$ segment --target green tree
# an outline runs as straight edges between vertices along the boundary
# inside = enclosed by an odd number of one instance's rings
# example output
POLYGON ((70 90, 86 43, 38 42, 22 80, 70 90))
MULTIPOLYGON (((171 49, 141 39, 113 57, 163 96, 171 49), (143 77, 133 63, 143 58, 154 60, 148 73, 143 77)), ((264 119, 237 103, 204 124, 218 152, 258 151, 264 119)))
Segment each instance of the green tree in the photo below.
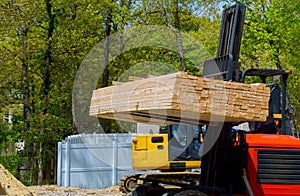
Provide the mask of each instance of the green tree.
POLYGON ((288 85, 289 99, 291 103, 296 109, 295 128, 299 130, 300 126, 299 111, 300 108, 299 103, 299 97, 300 95, 298 90, 300 86, 299 77, 299 65, 296 63, 299 62, 299 32, 300 28, 299 21, 299 8, 300 4, 299 1, 291 0, 284 1, 280 0, 264 1, 249 1, 238 1, 247 4, 245 30, 245 34, 242 42, 241 53, 241 61, 243 69, 253 68, 291 69, 293 73, 289 76, 288 85))
POLYGON ((1 3, 1 24, 1 45, 0 49, 5 58, 1 59, 1 72, 3 77, 1 77, 3 96, 1 96, 1 105, 10 104, 7 108, 12 107, 12 104, 22 103, 24 110, 22 121, 24 125, 23 129, 16 124, 12 127, 18 128, 25 142, 26 150, 23 154, 28 158, 28 168, 30 171, 26 179, 30 184, 48 182, 55 179, 55 159, 57 142, 66 136, 75 131, 72 121, 72 87, 76 71, 85 55, 100 39, 99 32, 101 32, 101 17, 99 14, 99 7, 93 6, 97 2, 87 1, 74 1, 70 2, 49 0, 50 1, 15 1, 1 3))

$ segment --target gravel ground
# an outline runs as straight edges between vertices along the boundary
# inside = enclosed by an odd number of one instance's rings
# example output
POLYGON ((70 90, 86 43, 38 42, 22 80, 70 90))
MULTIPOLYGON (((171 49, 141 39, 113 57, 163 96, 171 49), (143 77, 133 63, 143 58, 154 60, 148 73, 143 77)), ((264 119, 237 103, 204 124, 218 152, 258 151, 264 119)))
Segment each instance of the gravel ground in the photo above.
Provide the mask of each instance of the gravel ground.
POLYGON ((126 194, 122 194, 119 190, 118 186, 114 186, 102 189, 84 189, 68 187, 64 187, 55 185, 44 185, 42 186, 30 186, 28 187, 30 191, 34 192, 37 196, 46 196, 44 195, 51 196, 84 196, 97 195, 104 196, 108 195, 113 196, 123 196, 126 194))

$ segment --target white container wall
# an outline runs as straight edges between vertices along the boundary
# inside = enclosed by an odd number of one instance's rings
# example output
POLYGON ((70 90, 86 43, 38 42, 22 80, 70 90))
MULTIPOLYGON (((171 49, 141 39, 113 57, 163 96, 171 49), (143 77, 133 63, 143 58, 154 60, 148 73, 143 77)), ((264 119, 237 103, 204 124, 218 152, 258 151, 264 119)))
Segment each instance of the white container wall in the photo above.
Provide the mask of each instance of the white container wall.
POLYGON ((61 186, 67 186, 81 188, 104 188, 118 184, 120 178, 128 173, 138 173, 132 170, 131 147, 131 141, 137 134, 81 134, 79 135, 70 136, 61 142, 58 143, 58 159, 57 180, 57 184, 61 186))

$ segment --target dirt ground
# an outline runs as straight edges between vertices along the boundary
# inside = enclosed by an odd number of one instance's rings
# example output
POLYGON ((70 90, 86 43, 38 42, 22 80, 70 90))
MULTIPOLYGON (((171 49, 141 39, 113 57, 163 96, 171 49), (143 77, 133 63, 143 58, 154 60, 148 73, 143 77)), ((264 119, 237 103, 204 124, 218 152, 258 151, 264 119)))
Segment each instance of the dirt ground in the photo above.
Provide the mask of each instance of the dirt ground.
POLYGON ((17 179, 5 168, 0 164, 0 195, 17 196, 15 195, 26 196, 75 196, 98 195, 109 195, 120 196, 124 195, 119 190, 119 186, 114 186, 102 189, 82 189, 69 187, 65 187, 54 185, 32 186, 26 187, 17 179))
POLYGON ((108 195, 113 196, 120 196, 125 195, 120 192, 118 186, 114 186, 102 189, 84 189, 68 187, 64 187, 55 185, 44 185, 42 186, 30 186, 28 187, 30 191, 34 193, 38 196, 84 196, 97 195, 104 196, 108 195))

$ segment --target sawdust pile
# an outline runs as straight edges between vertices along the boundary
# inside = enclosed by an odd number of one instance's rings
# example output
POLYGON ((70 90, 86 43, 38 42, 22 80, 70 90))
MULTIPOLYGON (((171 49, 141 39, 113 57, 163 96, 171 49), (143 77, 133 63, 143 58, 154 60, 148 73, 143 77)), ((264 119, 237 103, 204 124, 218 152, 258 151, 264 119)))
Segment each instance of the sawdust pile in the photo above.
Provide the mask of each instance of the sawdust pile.
POLYGON ((7 170, 0 164, 0 195, 4 195, 13 196, 17 195, 20 196, 34 196, 35 194, 33 193, 24 185, 18 180, 7 170))

